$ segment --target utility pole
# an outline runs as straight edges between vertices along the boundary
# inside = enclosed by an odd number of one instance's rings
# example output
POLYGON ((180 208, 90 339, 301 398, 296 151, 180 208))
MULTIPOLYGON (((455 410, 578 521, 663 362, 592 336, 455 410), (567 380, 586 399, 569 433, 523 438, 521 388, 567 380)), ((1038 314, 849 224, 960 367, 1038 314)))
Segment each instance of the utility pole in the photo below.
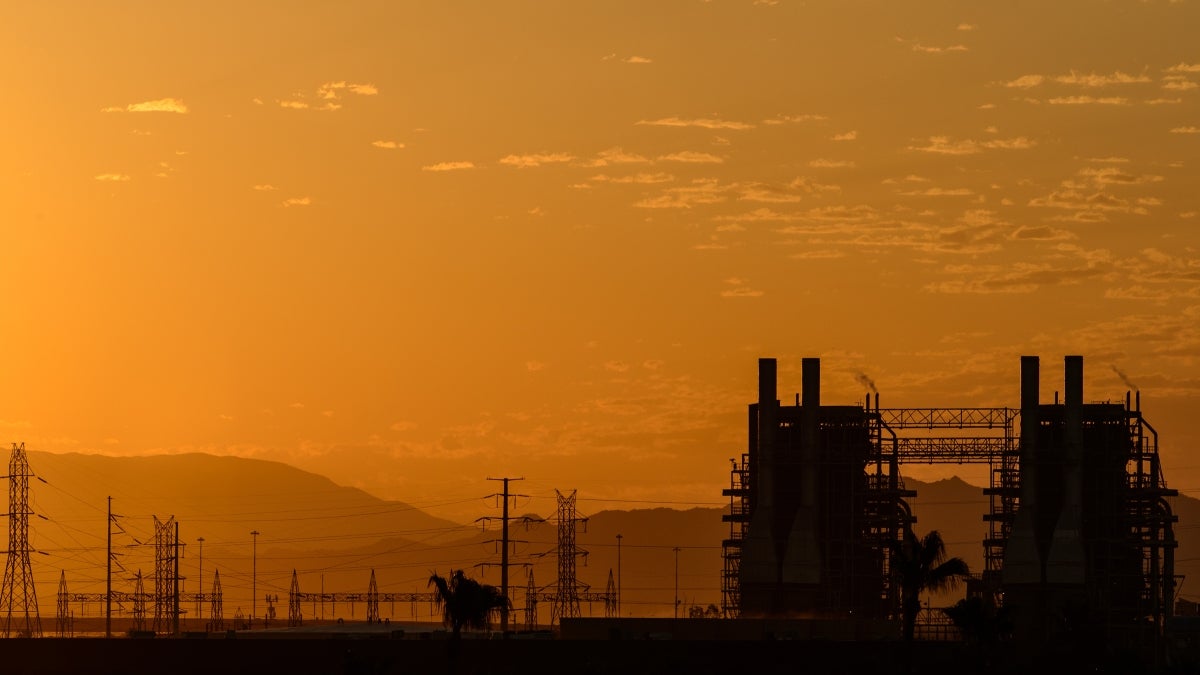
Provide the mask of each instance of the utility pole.
POLYGON ((198 618, 202 620, 203 618, 203 578, 202 574, 203 550, 204 537, 200 537, 197 539, 199 546, 199 562, 198 583, 197 588, 200 595, 200 600, 198 603, 198 618))
POLYGON ((675 555, 675 567, 674 584, 675 588, 674 609, 674 618, 678 619, 678 613, 680 601, 679 598, 679 555, 681 548, 677 546, 672 549, 675 555))
POLYGON ((616 600, 617 610, 617 616, 621 617, 621 544, 623 537, 621 533, 616 534, 617 546, 617 596, 616 600))
POLYGON ((256 619, 256 558, 257 538, 260 533, 256 530, 250 532, 253 538, 252 551, 252 602, 251 627, 256 619))
POLYGON ((112 590, 111 586, 112 568, 112 523, 113 517, 111 505, 112 505, 112 496, 107 496, 107 511, 106 528, 107 532, 106 579, 106 592, 105 596, 106 608, 106 638, 112 638, 111 622, 112 618, 112 590))
MULTIPOLYGON (((488 481, 503 481, 503 490, 501 494, 495 495, 503 499, 501 522, 502 526, 501 542, 502 546, 501 559, 501 591, 506 603, 501 607, 501 634, 507 636, 508 632, 509 587, 508 576, 510 540, 509 533, 509 504, 510 498, 524 495, 511 495, 509 491, 509 482, 524 480, 523 477, 510 478, 512 477, 495 478, 487 477, 488 481)), ((480 520, 490 520, 493 518, 484 518, 480 520)))

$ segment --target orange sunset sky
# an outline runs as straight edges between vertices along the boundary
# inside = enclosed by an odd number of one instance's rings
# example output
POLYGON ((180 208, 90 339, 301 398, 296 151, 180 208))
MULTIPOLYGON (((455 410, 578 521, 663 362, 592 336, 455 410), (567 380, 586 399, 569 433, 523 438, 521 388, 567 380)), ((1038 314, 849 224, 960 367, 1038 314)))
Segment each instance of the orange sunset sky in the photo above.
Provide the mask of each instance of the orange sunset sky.
MULTIPOLYGON (((875 380, 885 407, 1018 405, 1019 354, 1041 354, 1044 397, 1061 388, 1063 354, 1085 355, 1087 400, 1123 398, 1119 369, 1142 390, 1146 418, 1159 429, 1168 484, 1199 494, 1200 399, 1200 4, 1193 0, 1069 0, 1050 2, 759 0, 438 2, 7 3, 0 12, 0 57, 6 71, 0 159, 0 440, 25 441, 29 450, 127 455, 200 451, 278 460, 463 521, 482 514, 480 503, 436 505, 493 491, 485 476, 525 475, 524 491, 539 496, 578 487, 584 511, 649 502, 720 503, 731 458, 745 450, 745 405, 755 399, 756 358, 778 356, 782 399, 799 389, 799 357, 823 357, 825 403, 861 402, 860 373, 875 380)), ((981 473, 912 467, 917 478, 981 473)))

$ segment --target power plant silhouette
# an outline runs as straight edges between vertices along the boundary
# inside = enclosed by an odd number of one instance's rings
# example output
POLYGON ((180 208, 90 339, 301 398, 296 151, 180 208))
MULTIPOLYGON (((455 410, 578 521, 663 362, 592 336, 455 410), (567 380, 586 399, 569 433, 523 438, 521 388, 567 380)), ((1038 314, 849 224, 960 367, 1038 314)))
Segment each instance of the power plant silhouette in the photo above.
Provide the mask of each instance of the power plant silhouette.
MULTIPOLYGON (((729 621, 687 623, 692 620, 619 618, 619 547, 617 584, 610 569, 604 592, 595 592, 577 577, 576 562, 587 554, 577 543, 577 533, 588 519, 576 512, 576 492, 556 492, 557 580, 539 588, 527 570, 523 607, 505 606, 502 625, 507 636, 510 609, 524 614, 512 631, 536 632, 539 602, 551 605, 551 623, 578 636, 600 624, 609 640, 668 629, 683 634, 703 623, 705 640, 761 639, 766 626, 838 625, 847 639, 875 643, 897 640, 902 595, 894 558, 918 522, 901 469, 910 464, 981 464, 988 468, 983 567, 967 580, 966 596, 1008 613, 1014 642, 1034 650, 1053 643, 1096 645, 1159 658, 1181 579, 1175 575, 1176 521, 1158 452, 1158 434, 1142 415, 1139 392, 1126 393, 1123 401, 1085 403, 1083 357, 1065 356, 1062 395, 1042 401, 1039 357, 1020 357, 1019 406, 883 408, 873 382, 863 374, 857 379, 872 390, 861 405, 826 405, 822 403, 820 358, 802 358, 800 390, 792 401, 781 402, 777 360, 758 359, 758 398, 747 407, 747 449, 732 465, 728 513, 729 535, 722 543, 721 616, 729 621), (581 618, 580 603, 603 603, 604 618, 581 618)), ((59 576, 56 636, 73 636, 72 602, 107 608, 106 635, 112 636, 112 602, 133 608, 130 636, 180 635, 183 606, 193 602, 207 635, 256 628, 259 618, 274 619, 278 594, 263 595, 267 614, 225 618, 220 576, 214 571, 211 593, 182 591, 178 519, 154 517, 154 588, 148 593, 139 569, 132 592, 112 589, 112 527, 121 528, 109 502, 108 588, 102 593, 70 593, 65 572, 59 576)), ((29 478, 35 478, 22 445, 14 444, 10 463, 9 548, 0 599, 6 637, 38 637, 42 633, 31 564, 29 478)), ((372 568, 365 592, 325 591, 304 593, 295 569, 287 593, 287 627, 299 634, 307 606, 324 620, 325 605, 366 603, 366 624, 382 624, 380 603, 437 603, 434 592, 381 593, 372 568)), ((502 573, 504 598, 518 594, 508 583, 510 480, 502 477, 502 573)), ((676 609, 678 613, 678 551, 676 547, 676 609)))
POLYGON ((1083 403, 1083 357, 1066 356, 1063 401, 1041 402, 1038 356, 1021 357, 1020 408, 880 408, 878 394, 861 406, 824 406, 821 402, 819 358, 803 358, 801 392, 792 406, 778 401, 776 360, 760 358, 758 401, 749 405, 747 452, 734 465, 729 490, 731 535, 725 542, 723 597, 727 616, 872 618, 896 615, 900 597, 889 572, 889 554, 916 520, 905 502, 916 493, 905 490, 899 468, 908 463, 983 463, 990 467, 989 536, 984 540, 986 567, 968 583, 968 594, 1008 608, 1020 637, 1035 644, 1065 632, 1132 647, 1155 643, 1172 611, 1177 580, 1174 573, 1175 518, 1166 499, 1178 493, 1167 488, 1157 453, 1157 434, 1141 415, 1139 394, 1120 403, 1083 403))

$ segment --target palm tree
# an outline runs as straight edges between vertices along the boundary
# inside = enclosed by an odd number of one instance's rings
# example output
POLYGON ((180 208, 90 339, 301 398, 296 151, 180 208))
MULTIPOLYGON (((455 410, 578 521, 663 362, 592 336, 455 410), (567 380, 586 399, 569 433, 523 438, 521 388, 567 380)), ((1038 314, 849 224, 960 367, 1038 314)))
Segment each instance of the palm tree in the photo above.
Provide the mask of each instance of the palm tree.
POLYGON ((496 587, 478 582, 465 576, 462 570, 456 570, 446 579, 435 573, 429 578, 428 585, 436 588, 435 603, 443 609, 443 622, 452 628, 452 637, 458 640, 463 627, 471 629, 489 629, 494 614, 501 609, 510 605, 509 601, 496 587))
POLYGON ((959 580, 970 575, 968 565, 958 557, 946 559, 944 544, 939 532, 933 529, 923 538, 918 538, 911 528, 906 528, 904 540, 893 544, 891 559, 891 571, 898 581, 901 592, 902 623, 904 640, 908 643, 913 642, 916 619, 920 608, 920 594, 924 591, 940 591, 953 589, 959 580))

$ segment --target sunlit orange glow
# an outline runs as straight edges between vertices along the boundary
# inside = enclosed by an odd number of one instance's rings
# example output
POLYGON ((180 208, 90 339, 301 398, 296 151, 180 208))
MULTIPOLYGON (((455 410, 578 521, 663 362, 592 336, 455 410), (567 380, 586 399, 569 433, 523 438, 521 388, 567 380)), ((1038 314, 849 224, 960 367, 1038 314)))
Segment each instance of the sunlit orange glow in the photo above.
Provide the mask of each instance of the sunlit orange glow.
MULTIPOLYGON (((823 357, 828 402, 862 401, 861 374, 875 380, 884 405, 1016 405, 1019 354, 1087 356, 1086 399, 1120 399, 1134 382, 1158 431, 1169 482, 1186 493, 1200 491, 1195 410, 1200 403, 1200 56, 1197 2, 910 3, 771 0, 596 2, 70 4, 16 3, 0 23, 0 60, 8 65, 0 128, 0 296, 5 320, 0 352, 0 435, 37 451, 135 455, 197 451, 283 461, 383 497, 431 504, 432 513, 465 522, 479 515, 479 504, 450 502, 486 491, 485 476, 523 475, 539 498, 560 487, 597 499, 719 503, 729 464, 745 447, 745 405, 753 400, 756 357, 778 356, 783 390, 797 389, 800 356, 823 357)), ((916 477, 932 478, 965 471, 915 468, 916 477)))

